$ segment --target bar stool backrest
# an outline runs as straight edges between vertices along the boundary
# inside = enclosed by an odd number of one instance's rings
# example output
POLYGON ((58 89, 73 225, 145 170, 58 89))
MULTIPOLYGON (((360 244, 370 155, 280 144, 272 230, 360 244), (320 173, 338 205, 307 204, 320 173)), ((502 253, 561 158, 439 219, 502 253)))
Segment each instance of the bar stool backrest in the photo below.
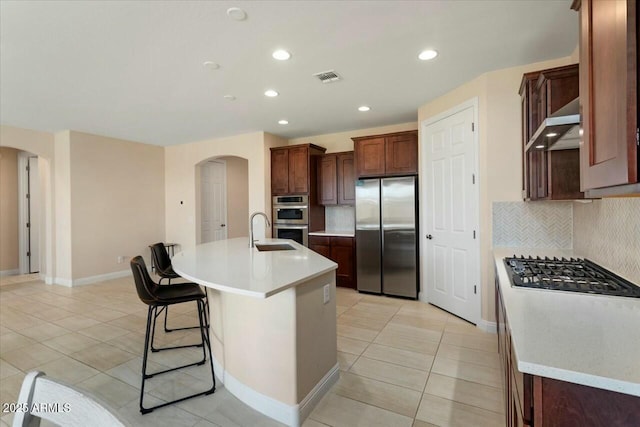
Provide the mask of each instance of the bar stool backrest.
POLYGON ((155 265, 159 272, 163 272, 168 270, 171 266, 171 260, 165 247, 163 243, 159 242, 151 245, 151 252, 153 257, 155 265))
POLYGON ((144 260, 141 256, 137 256, 132 259, 130 263, 138 295, 141 301, 148 305, 152 305, 157 302, 156 293, 155 291, 158 286, 151 278, 146 267, 144 260))

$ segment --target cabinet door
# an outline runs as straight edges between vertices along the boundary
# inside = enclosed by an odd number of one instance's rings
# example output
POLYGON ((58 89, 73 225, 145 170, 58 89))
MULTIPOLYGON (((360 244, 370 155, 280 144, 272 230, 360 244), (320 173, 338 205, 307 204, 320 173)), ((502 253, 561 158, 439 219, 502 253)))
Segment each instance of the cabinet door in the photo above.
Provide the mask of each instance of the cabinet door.
POLYGON ((319 175, 318 184, 319 189, 318 200, 318 204, 323 205, 334 205, 339 203, 338 196, 337 170, 338 164, 338 159, 336 155, 330 154, 319 157, 318 164, 319 175))
POLYGON ((417 174, 418 161, 417 134, 403 134, 405 135, 391 136, 386 138, 385 155, 385 175, 402 175, 417 174))
POLYGON ((308 236, 308 240, 309 248, 314 251, 327 258, 331 259, 330 242, 330 237, 318 236, 308 236))
POLYGON ((637 17, 635 0, 600 1, 582 0, 580 13, 580 96, 583 142, 580 147, 581 190, 592 189, 638 182, 637 115, 637 17))
POLYGON ((286 147, 281 149, 275 149, 271 151, 271 184, 272 194, 277 195, 289 194, 289 151, 286 147))
POLYGON ((289 194, 308 193, 309 187, 309 156, 308 147, 297 147, 288 149, 288 168, 289 194))
POLYGON ((356 164, 356 173, 358 177, 381 176, 385 173, 385 137, 377 137, 368 139, 356 140, 354 144, 356 164))
POLYGON ((345 237, 331 237, 331 259, 338 264, 338 268, 336 272, 336 283, 340 286, 355 288, 355 284, 353 280, 354 274, 354 255, 353 238, 345 237))
POLYGON ((338 204, 345 205, 355 205, 355 174, 354 153, 342 153, 337 155, 337 172, 338 204))

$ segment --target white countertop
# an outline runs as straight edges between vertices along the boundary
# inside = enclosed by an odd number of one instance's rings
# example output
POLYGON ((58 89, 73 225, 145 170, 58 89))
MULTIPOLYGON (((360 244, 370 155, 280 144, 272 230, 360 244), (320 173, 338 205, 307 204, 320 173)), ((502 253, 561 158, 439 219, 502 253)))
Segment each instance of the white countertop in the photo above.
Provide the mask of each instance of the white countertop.
POLYGON ((512 255, 572 256, 571 251, 518 248, 495 248, 494 255, 503 299, 519 371, 531 374, 633 395, 640 396, 640 299, 568 292, 512 287, 503 259, 512 255))
POLYGON ((336 269, 337 264, 292 240, 280 239, 264 239, 256 243, 287 243, 295 247, 295 250, 273 251, 260 252, 255 247, 250 249, 248 237, 237 238, 217 241, 199 245, 192 249, 183 250, 172 258, 173 269, 183 277, 196 283, 222 291, 262 298, 266 298, 284 290, 336 269))
POLYGON ((322 230, 324 231, 320 231, 310 232, 307 234, 310 236, 321 236, 332 237, 330 236, 337 237, 355 237, 355 231, 330 231, 322 230))

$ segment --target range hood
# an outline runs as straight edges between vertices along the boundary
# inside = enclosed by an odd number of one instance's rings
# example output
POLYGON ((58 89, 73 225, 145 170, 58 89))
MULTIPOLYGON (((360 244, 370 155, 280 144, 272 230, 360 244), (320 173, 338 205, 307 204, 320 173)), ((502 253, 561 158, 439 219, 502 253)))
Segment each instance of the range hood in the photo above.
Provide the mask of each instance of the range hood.
POLYGON ((579 98, 576 98, 550 116, 543 121, 526 145, 526 151, 545 150, 563 150, 567 149, 578 148, 580 140, 579 127, 580 122, 579 105, 579 98))

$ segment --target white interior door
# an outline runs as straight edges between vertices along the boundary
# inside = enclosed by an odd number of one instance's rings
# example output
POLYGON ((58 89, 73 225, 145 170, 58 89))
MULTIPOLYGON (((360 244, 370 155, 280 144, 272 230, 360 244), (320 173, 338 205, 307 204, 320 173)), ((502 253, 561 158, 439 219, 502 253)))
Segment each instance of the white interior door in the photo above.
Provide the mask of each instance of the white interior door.
POLYGON ((212 160, 202 165, 201 170, 201 242, 204 243, 227 238, 226 217, 227 206, 226 205, 226 165, 224 161, 212 160))
POLYGON ((423 290, 425 287, 427 301, 475 324, 480 320, 480 298, 479 239, 478 232, 479 216, 476 168, 477 163, 474 121, 476 106, 472 104, 460 107, 454 112, 424 123, 421 142, 422 162, 421 171, 424 182, 422 186, 423 239, 425 251, 422 262, 423 290))

